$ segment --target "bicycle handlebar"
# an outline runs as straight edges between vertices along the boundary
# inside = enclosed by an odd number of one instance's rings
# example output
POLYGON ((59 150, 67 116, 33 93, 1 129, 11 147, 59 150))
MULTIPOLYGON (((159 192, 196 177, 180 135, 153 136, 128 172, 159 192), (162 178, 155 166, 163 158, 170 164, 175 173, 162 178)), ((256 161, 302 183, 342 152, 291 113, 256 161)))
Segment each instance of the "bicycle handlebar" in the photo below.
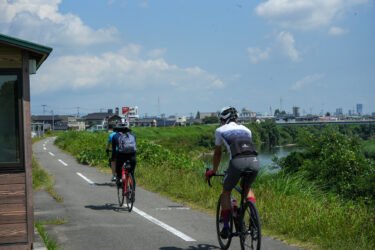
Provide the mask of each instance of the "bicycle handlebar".
MULTIPOLYGON (((207 180, 209 187, 212 187, 211 182, 211 180, 210 182, 211 178, 208 178, 207 180)), ((219 176, 224 176, 224 174, 216 174, 216 173, 210 177, 219 176)), ((209 168, 206 168, 206 172, 210 170, 209 168)))

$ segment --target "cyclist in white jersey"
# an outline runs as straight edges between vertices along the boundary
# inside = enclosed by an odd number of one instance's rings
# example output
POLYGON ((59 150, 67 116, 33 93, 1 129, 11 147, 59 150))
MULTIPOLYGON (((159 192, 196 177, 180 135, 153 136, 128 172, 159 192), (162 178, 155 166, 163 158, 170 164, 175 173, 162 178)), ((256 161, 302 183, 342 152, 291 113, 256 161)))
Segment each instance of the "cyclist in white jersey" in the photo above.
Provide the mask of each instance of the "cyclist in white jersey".
MULTIPOLYGON (((229 233, 229 218, 231 211, 231 202, 230 198, 232 190, 240 179, 241 175, 244 171, 251 170, 254 174, 245 180, 249 188, 251 184, 255 179, 259 168, 259 163, 256 150, 252 140, 252 132, 246 127, 236 123, 238 116, 237 110, 233 107, 224 107, 220 113, 220 118, 221 126, 215 130, 215 147, 213 159, 213 169, 206 172, 206 178, 209 179, 217 172, 221 159, 222 149, 222 145, 225 145, 230 155, 229 167, 226 172, 223 182, 223 189, 221 199, 222 212, 221 216, 224 222, 224 227, 221 233, 222 238, 227 238, 229 233)), ((250 200, 255 201, 255 197, 252 191, 249 189, 247 198, 250 200)))

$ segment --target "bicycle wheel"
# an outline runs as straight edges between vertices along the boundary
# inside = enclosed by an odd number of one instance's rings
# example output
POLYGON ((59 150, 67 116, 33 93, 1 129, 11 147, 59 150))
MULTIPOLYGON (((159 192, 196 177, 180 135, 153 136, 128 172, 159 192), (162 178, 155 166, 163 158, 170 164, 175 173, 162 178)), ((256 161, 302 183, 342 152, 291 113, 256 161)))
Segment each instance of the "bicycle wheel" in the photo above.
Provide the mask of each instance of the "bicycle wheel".
POLYGON ((122 182, 118 184, 116 182, 117 190, 117 194, 119 206, 122 207, 124 203, 124 187, 122 182))
POLYGON ((126 192, 125 197, 126 195, 126 201, 129 213, 132 210, 135 198, 134 185, 134 179, 132 175, 132 174, 129 173, 128 176, 126 186, 127 184, 126 192))
POLYGON ((218 240, 220 245, 221 249, 228 249, 231 243, 232 238, 233 226, 233 219, 231 214, 230 216, 229 227, 229 231, 230 233, 228 238, 226 239, 222 238, 220 234, 224 226, 224 223, 221 217, 221 198, 219 198, 217 206, 216 217, 216 228, 218 240))
POLYGON ((244 205, 244 211, 242 214, 242 225, 240 235, 241 250, 250 249, 260 250, 261 246, 261 226, 259 217, 258 212, 254 203, 252 202, 246 202, 244 205))

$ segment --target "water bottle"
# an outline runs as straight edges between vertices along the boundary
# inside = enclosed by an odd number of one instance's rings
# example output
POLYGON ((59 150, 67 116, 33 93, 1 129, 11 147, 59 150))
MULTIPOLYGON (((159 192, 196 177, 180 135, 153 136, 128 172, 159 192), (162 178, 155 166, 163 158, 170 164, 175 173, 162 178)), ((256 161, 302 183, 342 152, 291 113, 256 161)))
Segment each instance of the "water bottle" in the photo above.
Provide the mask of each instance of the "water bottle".
POLYGON ((233 197, 231 202, 232 204, 232 213, 234 218, 238 217, 237 216, 237 209, 238 211, 237 200, 234 198, 233 197))

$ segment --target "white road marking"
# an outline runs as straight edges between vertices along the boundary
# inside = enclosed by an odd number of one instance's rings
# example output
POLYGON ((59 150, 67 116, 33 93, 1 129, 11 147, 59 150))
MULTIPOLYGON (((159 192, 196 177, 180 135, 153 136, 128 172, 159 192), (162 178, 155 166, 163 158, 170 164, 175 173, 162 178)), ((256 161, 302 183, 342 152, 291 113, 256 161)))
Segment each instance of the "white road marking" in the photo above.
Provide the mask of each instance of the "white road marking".
POLYGON ((67 166, 69 165, 60 159, 58 159, 59 162, 65 166, 67 166))
POLYGON ((42 148, 45 150, 47 150, 47 148, 45 147, 42 148))
POLYGON ((76 174, 79 176, 91 185, 95 184, 95 183, 80 173, 78 171, 76 174))
POLYGON ((55 156, 52 152, 48 152, 51 156, 55 156))
POLYGON ((159 226, 170 232, 175 235, 186 241, 193 242, 191 241, 196 241, 196 240, 183 233, 172 227, 162 222, 142 211, 134 207, 133 206, 133 211, 150 221, 159 226))

